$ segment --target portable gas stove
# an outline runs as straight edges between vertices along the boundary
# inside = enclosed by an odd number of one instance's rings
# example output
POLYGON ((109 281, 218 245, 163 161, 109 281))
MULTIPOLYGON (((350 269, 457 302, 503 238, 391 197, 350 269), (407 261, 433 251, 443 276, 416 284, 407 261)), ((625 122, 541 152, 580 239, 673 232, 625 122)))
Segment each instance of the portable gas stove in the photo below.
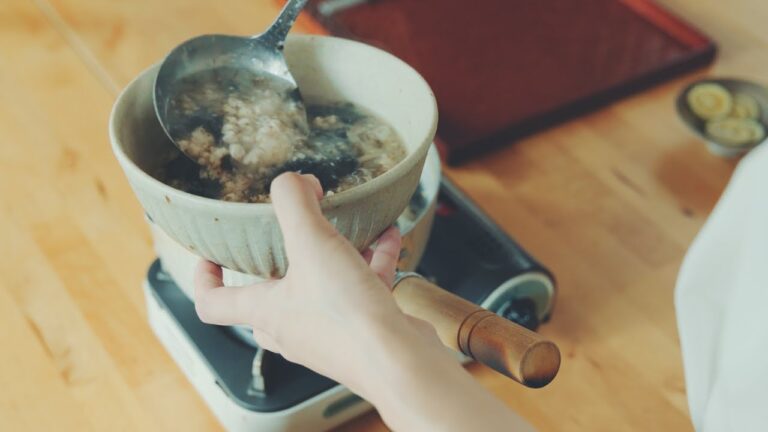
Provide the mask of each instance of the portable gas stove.
MULTIPOLYGON (((226 429, 234 431, 305 431, 330 429, 371 409, 371 405, 351 392, 342 385, 258 347, 241 329, 203 324, 197 317, 193 303, 182 285, 190 281, 177 283, 163 267, 159 259, 150 266, 144 287, 150 324, 160 340, 226 429)), ((532 329, 549 318, 554 297, 554 282, 551 273, 532 258, 447 179, 442 179, 430 238, 417 270, 443 287, 506 318, 532 329)))

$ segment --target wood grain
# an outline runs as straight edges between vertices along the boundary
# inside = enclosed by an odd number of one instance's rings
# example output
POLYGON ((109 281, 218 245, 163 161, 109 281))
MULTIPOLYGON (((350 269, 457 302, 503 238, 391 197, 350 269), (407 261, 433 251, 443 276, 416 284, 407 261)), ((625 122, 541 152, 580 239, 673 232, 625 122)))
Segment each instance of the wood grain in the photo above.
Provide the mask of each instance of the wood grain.
MULTIPOLYGON (((140 284, 153 254, 143 215, 110 151, 106 132, 107 118, 118 89, 184 39, 203 32, 252 34, 270 23, 277 9, 273 0, 204 1, 6 0, 0 3, 0 255, 0 344, 0 430, 220 430, 220 426, 151 333, 146 321, 140 284)), ((736 163, 715 158, 676 120, 672 98, 685 82, 705 73, 763 79, 768 63, 768 33, 762 30, 768 17, 768 4, 759 0, 662 0, 665 5, 720 42, 721 53, 713 68, 660 86, 559 127, 543 132, 447 173, 499 223, 558 276, 559 296, 552 320, 541 331, 562 349, 563 361, 558 378, 544 389, 531 391, 481 366, 469 368, 481 383, 543 431, 690 430, 672 299, 676 272, 686 248, 716 202, 736 163)), ((344 431, 386 431, 374 413, 343 426, 344 431)), ((302 20, 297 31, 318 31, 308 21, 302 20)))

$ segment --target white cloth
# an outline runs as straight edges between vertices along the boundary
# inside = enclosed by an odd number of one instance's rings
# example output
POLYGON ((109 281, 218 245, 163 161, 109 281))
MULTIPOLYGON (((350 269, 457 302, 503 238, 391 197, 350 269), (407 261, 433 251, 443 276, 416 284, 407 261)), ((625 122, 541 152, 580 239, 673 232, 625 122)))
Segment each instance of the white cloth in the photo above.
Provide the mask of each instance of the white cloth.
POLYGON ((689 250, 680 271, 675 294, 675 303, 684 364, 690 412, 694 426, 698 432, 745 431, 768 431, 768 144, 755 149, 741 161, 716 207, 689 250))

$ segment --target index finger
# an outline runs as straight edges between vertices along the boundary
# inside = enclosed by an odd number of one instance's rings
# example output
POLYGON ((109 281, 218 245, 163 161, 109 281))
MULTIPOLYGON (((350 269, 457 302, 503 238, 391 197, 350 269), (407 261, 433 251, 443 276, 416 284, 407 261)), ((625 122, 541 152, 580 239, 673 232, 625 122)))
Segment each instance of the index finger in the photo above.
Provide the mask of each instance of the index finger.
POLYGON ((195 287, 194 296, 194 303, 196 311, 200 320, 206 323, 220 325, 251 325, 269 320, 269 311, 273 309, 270 294, 275 282, 267 281, 248 286, 224 286, 222 279, 222 269, 216 264, 206 261, 201 261, 196 268, 194 283, 195 287))

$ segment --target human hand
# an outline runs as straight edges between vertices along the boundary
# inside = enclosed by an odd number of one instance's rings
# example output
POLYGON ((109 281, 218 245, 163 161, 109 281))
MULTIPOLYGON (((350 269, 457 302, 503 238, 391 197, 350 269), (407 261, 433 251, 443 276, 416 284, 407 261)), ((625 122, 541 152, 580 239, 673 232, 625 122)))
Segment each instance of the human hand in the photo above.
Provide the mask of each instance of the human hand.
POLYGON ((442 431, 482 430, 487 431, 528 430, 523 422, 470 377, 441 343, 431 325, 401 313, 390 291, 400 250, 400 236, 396 229, 390 228, 379 239, 375 248, 361 254, 322 216, 318 201, 323 192, 317 178, 290 173, 279 176, 272 184, 272 200, 283 235, 289 266, 284 278, 241 287, 223 287, 221 267, 206 261, 198 266, 195 283, 195 305, 201 320, 210 324, 251 326, 257 343, 268 350, 282 354, 286 359, 306 366, 341 383, 374 404, 390 427, 397 430, 442 431))
MULTIPOLYGON (((361 255, 323 216, 318 203, 322 190, 316 177, 291 174, 280 175, 272 184, 272 200, 283 235, 290 268, 284 278, 242 287, 223 287, 221 267, 209 262, 201 262, 196 273, 195 303, 200 318, 205 322, 222 325, 246 325, 252 327, 255 340, 261 346, 345 384, 358 392, 367 393, 366 378, 386 361, 380 336, 389 329, 399 329, 405 341, 409 332, 424 333, 429 340, 429 325, 414 322, 399 310, 390 292, 400 251, 400 235, 396 228, 390 228, 379 239, 375 248, 361 255)), ((435 335, 425 344, 440 345, 435 335)))

